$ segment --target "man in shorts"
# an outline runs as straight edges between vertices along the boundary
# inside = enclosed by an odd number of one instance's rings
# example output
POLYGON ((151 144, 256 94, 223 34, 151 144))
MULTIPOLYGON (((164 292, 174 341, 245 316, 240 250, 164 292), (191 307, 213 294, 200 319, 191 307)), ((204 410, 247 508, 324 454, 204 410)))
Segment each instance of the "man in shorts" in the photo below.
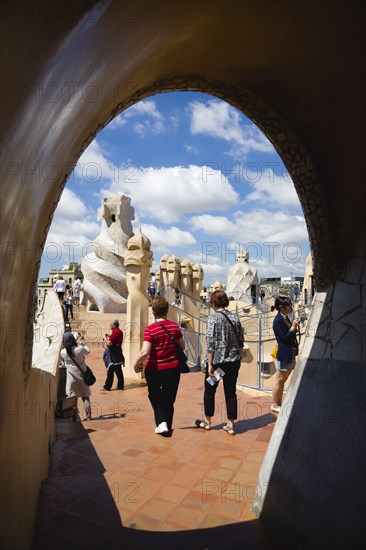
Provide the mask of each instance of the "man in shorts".
POLYGON ((74 305, 75 305, 79 307, 80 297, 81 282, 78 276, 74 283, 73 288, 73 297, 74 305))

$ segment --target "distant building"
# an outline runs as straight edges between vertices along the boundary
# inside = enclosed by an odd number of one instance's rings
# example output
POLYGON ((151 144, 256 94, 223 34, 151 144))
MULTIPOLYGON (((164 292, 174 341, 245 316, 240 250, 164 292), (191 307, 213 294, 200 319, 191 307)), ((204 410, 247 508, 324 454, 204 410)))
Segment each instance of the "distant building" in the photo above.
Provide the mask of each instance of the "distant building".
POLYGON ((66 285, 68 285, 72 288, 74 281, 79 277, 82 281, 83 277, 79 263, 72 263, 65 265, 60 269, 54 269, 49 271, 49 278, 40 278, 38 282, 37 289, 37 304, 39 308, 43 302, 46 291, 52 290, 54 285, 56 281, 60 275, 65 279, 66 285))
POLYGON ((301 290, 304 282, 304 277, 300 276, 286 277, 277 277, 261 278, 260 283, 261 290, 263 289, 265 292, 265 297, 274 296, 281 294, 286 294, 291 296, 293 300, 297 296, 296 285, 300 291, 301 290))
POLYGON ((212 284, 207 287, 207 290, 209 293, 210 294, 216 290, 220 288, 221 288, 226 291, 226 284, 224 283, 219 282, 221 281, 216 281, 216 282, 212 284))
POLYGON ((313 274, 314 270, 313 261, 311 253, 307 257, 306 262, 305 275, 302 288, 303 298, 304 303, 307 304, 311 303, 313 299, 315 291, 315 288, 313 274))

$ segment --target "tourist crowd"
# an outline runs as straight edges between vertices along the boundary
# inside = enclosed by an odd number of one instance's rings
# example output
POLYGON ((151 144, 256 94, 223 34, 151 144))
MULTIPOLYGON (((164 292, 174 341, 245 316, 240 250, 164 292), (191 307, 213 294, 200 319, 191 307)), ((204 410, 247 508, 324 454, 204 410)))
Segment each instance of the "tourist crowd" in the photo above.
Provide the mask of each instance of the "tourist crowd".
MULTIPOLYGON (((168 318, 169 303, 164 297, 151 295, 151 306, 155 321, 145 328, 142 347, 132 366, 137 374, 144 372, 148 388, 148 396, 153 410, 156 434, 170 436, 173 431, 174 406, 182 372, 187 372, 184 338, 179 325, 168 318)), ((220 289, 212 293, 210 303, 214 313, 208 316, 206 336, 206 356, 203 362, 205 376, 203 400, 204 408, 204 418, 195 420, 196 427, 210 431, 215 411, 215 395, 221 379, 223 381, 227 418, 227 422, 222 428, 230 435, 235 435, 236 431, 235 422, 238 417, 236 387, 239 371, 243 357, 244 335, 239 317, 228 309, 229 299, 224 290, 220 289)), ((276 413, 280 412, 285 382, 295 366, 297 351, 296 333, 299 326, 299 320, 289 320, 292 309, 291 299, 281 296, 276 298, 274 307, 278 312, 272 323, 278 346, 276 350, 276 376, 272 394, 271 410, 276 413)), ((85 363, 85 356, 91 352, 83 340, 77 341, 79 334, 66 331, 63 340, 64 348, 60 354, 67 370, 66 395, 81 397, 85 407, 85 420, 91 420, 90 385, 84 376, 88 369, 85 363)), ((123 336, 118 320, 111 322, 111 333, 104 336, 103 343, 105 349, 103 358, 107 373, 105 383, 100 389, 108 391, 112 389, 114 373, 117 377, 117 390, 124 390, 123 368, 125 361, 122 350, 123 336)), ((61 294, 60 284, 55 291, 61 294)))

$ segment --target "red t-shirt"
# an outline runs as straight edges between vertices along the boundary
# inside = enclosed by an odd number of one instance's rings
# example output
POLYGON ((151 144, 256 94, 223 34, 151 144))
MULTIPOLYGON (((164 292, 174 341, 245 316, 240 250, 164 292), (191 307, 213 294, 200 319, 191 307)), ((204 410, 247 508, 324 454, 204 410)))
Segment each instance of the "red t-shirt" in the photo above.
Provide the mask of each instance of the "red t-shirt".
MULTIPOLYGON (((146 364, 146 369, 157 370, 163 370, 178 367, 179 363, 177 357, 177 348, 163 328, 157 323, 153 323, 145 328, 143 340, 152 343, 152 348, 146 364)), ((182 338, 182 334, 177 324, 168 320, 158 321, 164 325, 174 339, 176 341, 182 338)))
POLYGON ((109 337, 109 341, 118 346, 122 346, 123 338, 123 334, 122 332, 118 327, 114 328, 110 336, 109 337))

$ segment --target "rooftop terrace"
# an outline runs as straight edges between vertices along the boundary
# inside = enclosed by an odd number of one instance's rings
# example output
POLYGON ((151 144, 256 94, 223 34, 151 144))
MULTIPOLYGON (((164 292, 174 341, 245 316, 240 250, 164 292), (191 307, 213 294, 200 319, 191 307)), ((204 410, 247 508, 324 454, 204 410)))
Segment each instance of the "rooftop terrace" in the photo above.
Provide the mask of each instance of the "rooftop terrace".
POLYGON ((252 514, 251 509, 260 466, 274 426, 275 416, 269 412, 270 396, 255 391, 238 393, 239 416, 236 437, 231 436, 222 429, 225 419, 224 389, 218 389, 216 414, 213 420, 213 429, 208 432, 195 427, 195 419, 202 418, 203 374, 199 372, 182 375, 176 403, 173 435, 169 439, 155 434, 153 416, 144 382, 127 381, 124 391, 107 392, 98 388, 104 383, 105 370, 102 361, 102 349, 92 349, 88 362, 97 376, 97 382, 92 388, 92 406, 93 420, 89 422, 62 421, 57 423, 57 438, 53 450, 50 471, 41 493, 33 550, 119 548, 127 543, 131 549, 152 547, 161 549, 182 548, 203 549, 226 548, 284 550, 288 547, 252 514))

